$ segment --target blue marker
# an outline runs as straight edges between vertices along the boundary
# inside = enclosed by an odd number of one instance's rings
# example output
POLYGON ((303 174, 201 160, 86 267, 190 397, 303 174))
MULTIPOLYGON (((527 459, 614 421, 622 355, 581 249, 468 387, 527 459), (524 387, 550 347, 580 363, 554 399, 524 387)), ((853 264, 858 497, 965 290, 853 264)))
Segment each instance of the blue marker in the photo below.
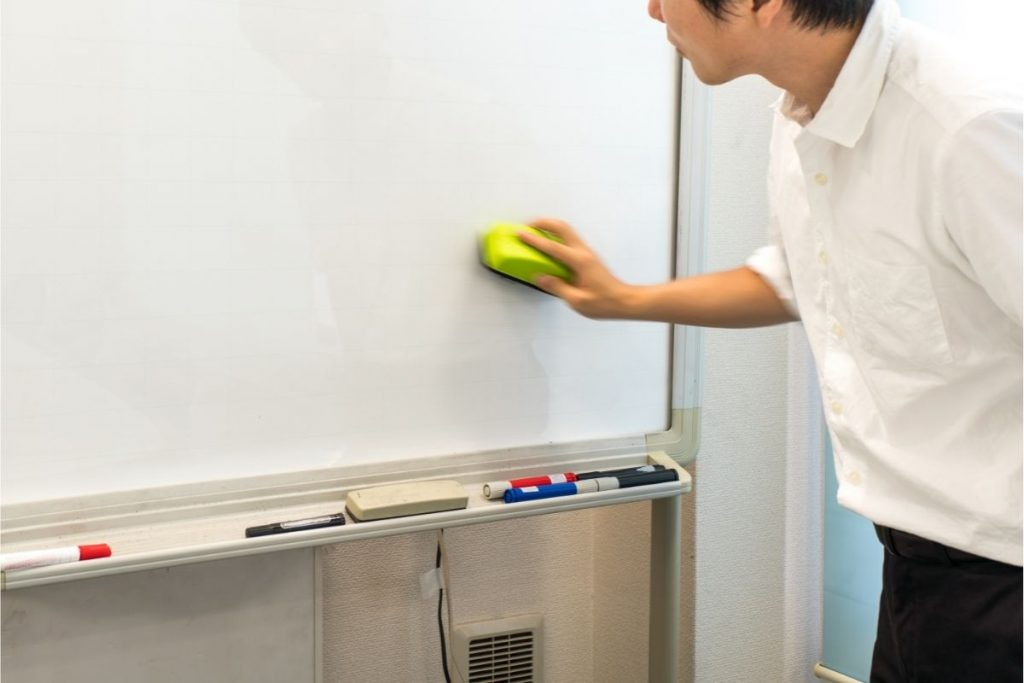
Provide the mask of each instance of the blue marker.
MULTIPOLYGON (((505 503, 521 502, 556 497, 574 495, 585 491, 575 482, 562 483, 506 489, 503 496, 505 503)), ((582 488, 587 489, 598 490, 597 486, 589 484, 598 480, 587 480, 588 486, 582 488)))

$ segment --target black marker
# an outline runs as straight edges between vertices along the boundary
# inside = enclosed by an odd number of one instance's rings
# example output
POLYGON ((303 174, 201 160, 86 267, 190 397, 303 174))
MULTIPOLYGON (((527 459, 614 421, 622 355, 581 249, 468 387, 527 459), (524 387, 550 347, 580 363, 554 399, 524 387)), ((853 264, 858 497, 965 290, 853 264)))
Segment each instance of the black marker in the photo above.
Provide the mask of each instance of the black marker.
POLYGON ((335 514, 299 520, 289 521, 257 526, 246 528, 246 537, 255 537, 288 532, 315 529, 333 526, 345 525, 345 518, 343 513, 335 514))
POLYGON ((581 473, 576 474, 576 480, 581 480, 607 477, 620 476, 630 474, 646 473, 660 471, 666 469, 661 465, 643 465, 643 466, 623 468, 619 469, 581 473))
POLYGON ((662 470, 651 472, 618 475, 614 477, 618 482, 619 488, 625 488, 674 481, 678 480, 678 474, 674 469, 662 470))

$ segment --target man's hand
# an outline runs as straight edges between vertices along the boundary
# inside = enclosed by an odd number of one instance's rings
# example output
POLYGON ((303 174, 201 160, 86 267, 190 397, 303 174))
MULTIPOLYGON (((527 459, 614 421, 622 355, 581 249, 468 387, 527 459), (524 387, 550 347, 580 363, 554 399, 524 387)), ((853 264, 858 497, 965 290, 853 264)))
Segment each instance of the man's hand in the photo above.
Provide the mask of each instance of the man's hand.
POLYGON ((571 284, 552 276, 540 276, 534 284, 545 291, 563 299, 577 312, 589 318, 617 318, 628 317, 628 307, 629 295, 633 288, 614 277, 590 248, 568 224, 556 219, 544 218, 531 222, 531 226, 550 233, 558 238, 561 242, 537 236, 524 231, 518 235, 523 242, 567 265, 573 272, 571 284))
POLYGON ((586 317, 642 320, 711 327, 743 328, 770 325, 794 321, 799 319, 759 274, 747 267, 681 278, 664 284, 637 286, 628 285, 615 278, 570 226, 556 219, 538 219, 531 226, 555 235, 561 242, 523 232, 519 236, 523 242, 564 263, 574 272, 570 284, 551 276, 541 276, 534 285, 565 300, 575 310, 586 317))

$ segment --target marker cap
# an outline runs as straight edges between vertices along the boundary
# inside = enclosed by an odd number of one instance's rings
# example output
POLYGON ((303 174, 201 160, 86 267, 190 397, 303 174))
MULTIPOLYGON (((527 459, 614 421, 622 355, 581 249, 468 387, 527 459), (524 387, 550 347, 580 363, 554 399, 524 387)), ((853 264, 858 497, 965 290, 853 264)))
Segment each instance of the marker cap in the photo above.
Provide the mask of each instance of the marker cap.
POLYGON ((577 493, 590 493, 600 491, 601 488, 598 480, 583 480, 575 483, 577 493))
POLYGON ((79 560, 86 560, 97 559, 110 557, 112 553, 108 544, 92 544, 90 545, 79 545, 79 560))
POLYGON ((489 499, 495 499, 502 498, 506 490, 508 490, 510 481, 496 481, 484 484, 483 489, 484 496, 489 499))

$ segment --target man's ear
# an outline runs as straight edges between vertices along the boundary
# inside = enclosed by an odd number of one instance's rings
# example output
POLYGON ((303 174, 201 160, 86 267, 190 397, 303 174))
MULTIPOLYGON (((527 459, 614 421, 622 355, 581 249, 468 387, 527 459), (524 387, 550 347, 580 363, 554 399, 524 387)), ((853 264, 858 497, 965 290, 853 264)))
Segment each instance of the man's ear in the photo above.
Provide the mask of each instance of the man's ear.
POLYGON ((774 22, 778 20, 782 12, 784 4, 784 0, 752 0, 752 16, 760 28, 770 28, 774 22))

